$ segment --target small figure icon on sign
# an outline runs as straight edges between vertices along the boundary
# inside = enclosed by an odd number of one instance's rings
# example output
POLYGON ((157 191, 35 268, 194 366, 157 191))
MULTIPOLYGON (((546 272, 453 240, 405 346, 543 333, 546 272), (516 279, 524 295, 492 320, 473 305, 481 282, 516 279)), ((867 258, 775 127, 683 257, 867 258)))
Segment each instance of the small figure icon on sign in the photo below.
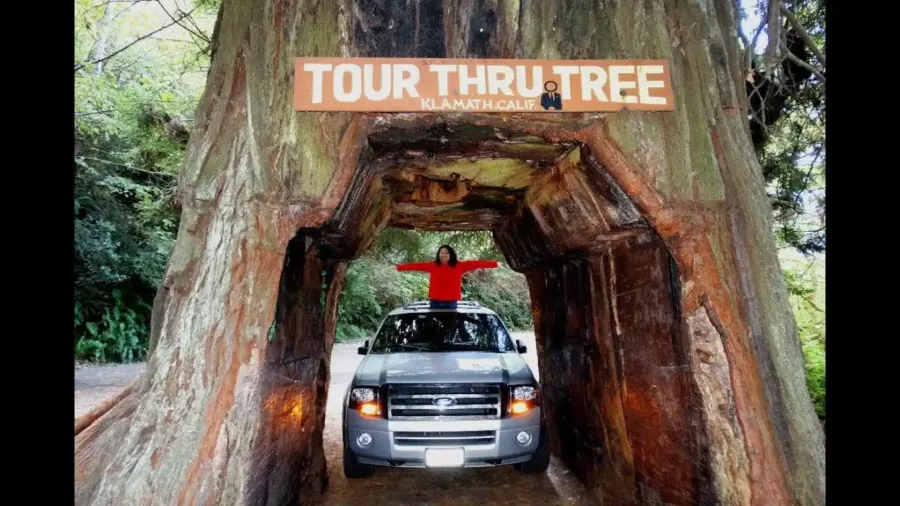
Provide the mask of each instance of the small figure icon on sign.
POLYGON ((562 110, 562 102, 561 97, 557 92, 558 86, 556 82, 552 81, 547 81, 544 86, 546 92, 541 95, 541 105, 546 111, 552 108, 556 110, 562 110))

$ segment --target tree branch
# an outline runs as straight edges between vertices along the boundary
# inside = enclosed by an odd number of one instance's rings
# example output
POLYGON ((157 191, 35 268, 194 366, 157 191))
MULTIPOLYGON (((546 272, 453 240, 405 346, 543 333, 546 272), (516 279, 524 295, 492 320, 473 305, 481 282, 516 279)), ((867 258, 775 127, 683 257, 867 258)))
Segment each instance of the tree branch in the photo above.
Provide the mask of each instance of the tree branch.
POLYGON ((194 45, 196 45, 196 41, 191 40, 177 39, 161 37, 150 37, 152 40, 172 42, 177 42, 189 44, 194 45))
MULTIPOLYGON (((750 40, 746 35, 739 20, 737 24, 738 34, 744 45, 745 67, 745 78, 752 83, 752 48, 750 40)), ((740 4, 738 0, 737 7, 740 11, 740 4)))
POLYGON ((93 161, 103 163, 110 165, 124 168, 132 171, 145 173, 153 175, 163 176, 168 177, 176 177, 176 174, 152 171, 135 167, 129 165, 91 157, 79 157, 85 160, 93 161))
POLYGON ((116 3, 129 3, 133 5, 137 3, 151 1, 149 0, 108 0, 106 1, 88 8, 85 12, 88 12, 92 10, 100 8, 109 4, 116 3))
POLYGON ((826 65, 826 60, 820 49, 816 46, 808 32, 795 15, 782 3, 781 6, 781 11, 789 22, 794 26, 807 46, 815 55, 823 67, 826 65))
POLYGON ((764 60, 767 66, 771 68, 777 65, 775 61, 776 55, 781 39, 781 23, 780 10, 781 0, 768 0, 767 18, 768 34, 769 43, 765 52, 764 60))
POLYGON ((795 63, 803 67, 811 72, 819 78, 824 85, 826 80, 824 75, 817 69, 808 63, 804 61, 789 51, 784 43, 782 43, 782 49, 784 52, 786 57, 795 63))
POLYGON ((150 1, 151 0, 126 0, 123 2, 112 2, 115 3, 130 3, 126 6, 119 12, 114 16, 113 21, 114 21, 138 3, 150 1))
POLYGON ((814 309, 819 312, 824 312, 823 310, 818 307, 815 303, 806 296, 802 295, 798 295, 800 298, 808 304, 814 309))
POLYGON ((737 24, 738 30, 738 34, 743 43, 744 43, 745 49, 749 49, 750 44, 750 40, 749 39, 744 32, 742 27, 740 23, 737 24))
POLYGON ((105 111, 84 112, 75 112, 75 115, 78 117, 88 116, 92 115, 101 114, 105 114, 110 113, 115 111, 113 110, 103 110, 105 111))
MULTIPOLYGON (((754 52, 759 37, 765 26, 765 22, 761 21, 747 47, 745 54, 745 65, 747 74, 747 80, 753 83, 753 66, 752 68, 754 52)), ((741 35, 743 39, 745 36, 741 35)))
POLYGON ((182 19, 190 15, 196 8, 196 7, 190 11, 171 23, 165 25, 156 30, 137 38, 130 43, 104 57, 94 61, 87 62, 77 65, 74 69, 75 73, 85 67, 85 66, 100 63, 110 59, 129 48, 137 43, 154 35, 171 26, 175 25, 182 19))
MULTIPOLYGON (((210 38, 206 36, 205 32, 197 25, 196 21, 193 17, 189 17, 187 20, 196 30, 200 34, 202 34, 202 38, 208 43, 211 42, 210 38)), ((184 10, 179 4, 178 0, 174 0, 178 10, 183 12, 184 10)))
MULTIPOLYGON (((165 13, 182 28, 191 35, 198 38, 204 42, 207 46, 206 48, 203 47, 195 41, 194 42, 200 50, 204 53, 208 51, 210 40, 205 34, 196 32, 189 27, 181 23, 182 20, 186 18, 190 22, 196 26, 192 19, 187 14, 176 20, 175 16, 172 16, 162 3, 161 0, 157 0, 157 2, 165 13)), ((193 8, 191 12, 193 12, 193 8)))
MULTIPOLYGON (((166 14, 168 17, 179 24, 179 26, 186 30, 190 34, 198 37, 202 40, 209 42, 209 39, 202 32, 198 33, 181 23, 185 18, 195 26, 197 26, 189 16, 184 16, 176 20, 176 18, 166 9, 161 0, 156 0, 160 7, 166 14)), ((183 12, 180 8, 175 11, 178 12, 183 12)))
POLYGON ((755 48, 759 38, 765 26, 765 23, 761 21, 754 34, 753 38, 751 42, 751 49, 750 58, 748 58, 748 68, 752 63, 752 58, 753 54, 752 49, 755 48))
MULTIPOLYGON (((766 24, 764 20, 761 20, 753 36, 751 41, 744 32, 740 22, 737 24, 739 36, 744 44, 745 49, 744 56, 745 61, 744 64, 746 70, 745 77, 748 82, 753 82, 753 68, 752 68, 754 52, 758 39, 766 24)), ((739 0, 737 2, 737 8, 742 11, 739 0)))

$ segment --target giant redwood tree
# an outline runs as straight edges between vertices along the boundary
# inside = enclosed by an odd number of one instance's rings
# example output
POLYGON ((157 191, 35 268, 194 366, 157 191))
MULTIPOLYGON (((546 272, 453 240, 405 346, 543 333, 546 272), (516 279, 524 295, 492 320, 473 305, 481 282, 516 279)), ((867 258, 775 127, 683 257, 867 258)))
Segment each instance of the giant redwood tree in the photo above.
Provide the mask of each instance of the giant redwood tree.
POLYGON ((215 31, 212 65, 180 177, 181 226, 154 308, 148 371, 122 394, 76 422, 76 504, 293 504, 314 498, 327 486, 322 441, 325 402, 328 380, 338 303, 347 263, 364 251, 383 226, 491 230, 510 266, 526 275, 531 295, 553 450, 603 504, 824 504, 824 440, 805 386, 803 359, 773 240, 770 208, 750 139, 735 8, 733 1, 420 0, 224 0, 215 31), (676 106, 673 112, 589 114, 465 113, 380 114, 304 113, 292 110, 294 56, 471 57, 583 59, 648 58, 669 60, 676 106))

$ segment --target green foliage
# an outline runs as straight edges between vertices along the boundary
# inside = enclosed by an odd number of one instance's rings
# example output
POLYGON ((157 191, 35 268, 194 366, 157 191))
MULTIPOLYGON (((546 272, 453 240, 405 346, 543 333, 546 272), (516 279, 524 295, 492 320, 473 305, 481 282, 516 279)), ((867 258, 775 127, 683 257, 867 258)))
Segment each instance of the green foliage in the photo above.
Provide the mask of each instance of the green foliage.
MULTIPOLYGON (((815 52, 825 53, 825 6, 823 0, 793 0, 784 4, 794 15, 818 50, 813 50, 791 22, 783 19, 782 34, 785 46, 794 57, 782 57, 778 63, 767 69, 762 57, 763 48, 761 43, 751 49, 754 55, 752 81, 747 83, 752 138, 771 200, 776 224, 776 237, 780 244, 805 253, 822 253, 825 248, 825 200, 824 196, 826 156, 825 143, 826 120, 824 79, 812 72, 814 68, 824 72, 824 61, 820 61, 815 52)), ((749 9, 765 27, 767 3, 757 3, 755 9, 749 9)), ((750 23, 744 29, 749 34, 756 33, 756 26, 750 23)))
POLYGON ((339 342, 358 341, 363 339, 372 335, 372 331, 368 331, 351 324, 342 324, 337 327, 336 334, 336 341, 339 342))
POLYGON ((511 330, 523 330, 532 328, 533 324, 532 320, 530 296, 524 275, 515 272, 501 264, 498 269, 480 270, 467 274, 466 282, 463 286, 463 294, 465 299, 476 300, 497 312, 511 330))
POLYGON ((496 248, 490 233, 483 231, 455 231, 449 232, 417 231, 395 228, 388 228, 383 231, 376 242, 372 253, 373 257, 394 263, 419 262, 434 259, 438 248, 444 244, 449 244, 454 248, 461 259, 485 259, 503 261, 502 255, 496 248))
POLYGON ((138 300, 129 304, 124 299, 122 292, 115 290, 112 294, 113 303, 104 309, 99 318, 93 318, 84 312, 80 303, 76 303, 75 312, 76 329, 83 323, 84 330, 75 344, 75 353, 79 358, 100 362, 130 362, 146 358, 149 327, 145 314, 151 309, 138 300))
POLYGON ((806 364, 806 377, 808 389, 819 417, 824 420, 826 415, 825 404, 825 304, 824 261, 816 257, 807 258, 794 254, 783 252, 782 257, 783 270, 790 295, 791 305, 797 322, 799 335, 806 364))
MULTIPOLYGON (((758 154, 765 178, 768 184, 776 221, 776 238, 780 244, 795 248, 802 253, 819 253, 825 250, 825 201, 824 194, 825 168, 824 107, 824 97, 820 98, 821 102, 817 105, 800 101, 805 97, 801 96, 795 99, 800 103, 773 126, 773 136, 758 154)), ((808 89, 824 92, 812 87, 808 89)))
POLYGON ((825 350, 824 345, 816 341, 808 341, 803 344, 803 351, 806 362, 807 385, 818 417, 822 420, 826 420, 825 386, 826 384, 825 373, 825 350))
POLYGON ((419 273, 406 274, 396 271, 394 265, 369 255, 360 259, 349 266, 339 308, 337 340, 362 337, 367 334, 372 335, 387 312, 412 300, 419 300, 427 298, 427 276, 419 273))
POLYGON ((460 259, 492 259, 500 262, 500 268, 474 271, 463 277, 463 298, 479 301, 496 311, 513 331, 532 327, 530 299, 524 276, 511 270, 504 265, 502 255, 495 247, 492 236, 486 232, 423 232, 400 229, 386 229, 378 238, 371 252, 349 266, 340 304, 337 337, 337 341, 356 340, 373 335, 381 321, 388 312, 413 300, 428 300, 428 275, 423 273, 395 271, 397 263, 432 261, 440 245, 449 244, 456 250, 460 259))
MULTIPOLYGON (((75 246, 74 251, 75 291, 74 352, 78 358, 100 361, 128 361, 141 359, 146 355, 152 299, 161 280, 177 231, 179 216, 174 198, 177 172, 182 162, 190 120, 204 86, 207 59, 186 29, 177 25, 128 45, 171 21, 161 4, 105 2, 98 0, 75 1, 75 133, 74 180, 75 246), (111 56, 98 65, 99 55, 111 56)), ((194 31, 212 30, 217 2, 208 2, 199 12, 207 14, 192 18, 194 31)), ((165 9, 174 9, 167 1, 165 9)))

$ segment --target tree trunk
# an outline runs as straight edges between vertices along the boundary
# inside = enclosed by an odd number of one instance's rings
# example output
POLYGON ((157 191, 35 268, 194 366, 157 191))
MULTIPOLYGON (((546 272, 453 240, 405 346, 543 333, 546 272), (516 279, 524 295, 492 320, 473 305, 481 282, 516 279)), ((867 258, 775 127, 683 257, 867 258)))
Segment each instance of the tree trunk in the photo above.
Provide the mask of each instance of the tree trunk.
MULTIPOLYGON (((109 40, 113 27, 113 22, 117 16, 116 11, 116 6, 114 2, 109 2, 105 5, 103 16, 97 26, 97 38, 90 50, 86 61, 90 62, 100 60, 106 57, 108 50, 109 40)), ((95 66, 93 70, 94 75, 101 75, 106 62, 100 61, 95 66)))
POLYGON ((824 441, 805 384, 803 359, 773 240, 769 205, 749 138, 733 1, 622 2, 445 0, 441 3, 399 0, 321 2, 310 0, 227 0, 221 10, 215 55, 180 177, 182 224, 153 313, 153 350, 145 375, 130 393, 76 435, 76 504, 287 504, 312 498, 327 484, 321 442, 330 352, 345 264, 367 246, 376 231, 393 220, 438 226, 410 215, 394 218, 387 197, 394 188, 372 170, 381 153, 372 135, 389 127, 412 132, 452 125, 523 132, 548 144, 581 145, 527 192, 514 225, 492 218, 488 223, 510 263, 529 276, 550 419, 557 429, 569 422, 576 436, 555 432, 553 447, 600 499, 619 504, 824 504, 824 441), (677 110, 661 113, 527 115, 298 113, 292 110, 294 56, 386 56, 561 58, 663 58, 669 60, 677 110), (606 230, 596 237, 594 224, 606 213, 624 223, 646 223, 650 231, 606 230), (594 201, 613 203, 568 225, 563 219, 594 201), (558 194, 570 195, 574 204, 559 215, 558 194))

